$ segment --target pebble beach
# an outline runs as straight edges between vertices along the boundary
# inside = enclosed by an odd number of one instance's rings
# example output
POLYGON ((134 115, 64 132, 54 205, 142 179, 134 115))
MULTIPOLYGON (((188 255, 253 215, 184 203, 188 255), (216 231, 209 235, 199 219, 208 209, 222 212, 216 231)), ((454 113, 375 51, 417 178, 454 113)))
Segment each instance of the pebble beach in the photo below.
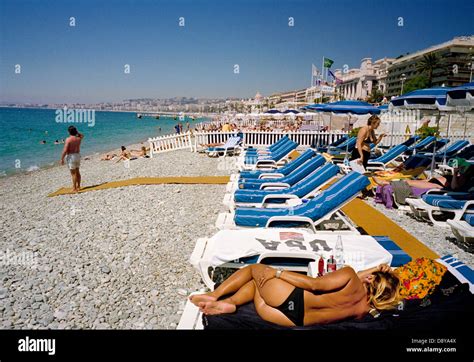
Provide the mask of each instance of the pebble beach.
MULTIPOLYGON (((0 268, 0 329, 176 329, 188 294, 204 287, 198 274, 188 261, 197 238, 216 233, 214 223, 218 213, 224 210, 222 200, 225 193, 225 185, 164 185, 132 186, 53 197, 46 196, 62 187, 70 187, 70 177, 66 166, 57 166, 29 173, 0 178, 0 249, 4 254, 0 268)), ((197 176, 230 175, 219 166, 219 160, 186 150, 161 153, 150 159, 142 158, 130 162, 128 168, 122 163, 100 160, 101 155, 95 154, 82 161, 81 170, 84 186, 142 176, 197 176)), ((370 204, 391 218, 440 255, 453 254, 472 267, 472 255, 449 241, 450 229, 440 230, 419 222, 395 210, 388 210, 369 199, 370 204)), ((138 149, 140 144, 127 147, 138 149)))
MULTIPOLYGON (((203 287, 199 277, 188 261, 198 237, 210 235, 214 232, 214 223, 225 192, 225 185, 164 185, 134 186, 53 197, 46 196, 61 187, 70 187, 70 177, 66 166, 58 166, 25 174, 2 178, 0 182, 1 205, 0 210, 0 250, 9 255, 10 263, 3 262, 0 269, 0 328, 60 328, 175 329, 188 294, 203 287)), ((161 154, 157 158, 131 160, 129 169, 113 161, 100 161, 100 155, 95 155, 82 161, 81 170, 84 186, 141 176, 193 176, 226 174, 218 169, 216 159, 188 151, 175 151, 161 154)))

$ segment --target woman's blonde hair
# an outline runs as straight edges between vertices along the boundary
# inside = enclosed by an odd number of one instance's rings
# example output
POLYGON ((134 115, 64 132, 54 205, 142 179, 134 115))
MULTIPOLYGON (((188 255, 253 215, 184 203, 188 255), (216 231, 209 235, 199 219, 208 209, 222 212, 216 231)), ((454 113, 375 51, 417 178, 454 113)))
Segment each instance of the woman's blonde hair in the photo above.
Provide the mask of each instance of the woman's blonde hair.
POLYGON ((372 283, 369 283, 367 287, 368 291, 368 303, 374 308, 378 310, 386 310, 395 309, 399 303, 401 299, 399 292, 400 286, 400 280, 396 275, 390 272, 384 272, 378 271, 373 273, 374 279, 372 283))

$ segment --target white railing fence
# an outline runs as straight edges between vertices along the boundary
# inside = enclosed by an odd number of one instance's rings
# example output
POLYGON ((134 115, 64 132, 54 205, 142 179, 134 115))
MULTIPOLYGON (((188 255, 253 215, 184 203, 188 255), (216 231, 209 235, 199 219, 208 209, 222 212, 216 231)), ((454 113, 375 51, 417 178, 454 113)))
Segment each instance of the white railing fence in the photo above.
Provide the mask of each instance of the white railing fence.
POLYGON ((189 149, 193 152, 193 145, 191 137, 191 132, 186 132, 186 133, 162 136, 148 139, 150 146, 150 155, 152 158, 154 154, 162 153, 176 150, 185 149, 189 149))
MULTIPOLYGON (((275 130, 273 131, 255 131, 227 132, 215 131, 189 132, 181 134, 162 136, 149 139, 151 156, 160 153, 174 150, 187 149, 194 152, 205 149, 213 145, 225 144, 229 137, 240 135, 243 136, 243 146, 250 146, 254 147, 265 146, 269 146, 285 136, 296 142, 302 147, 315 147, 328 145, 347 135, 347 132, 337 131, 302 131, 286 132, 282 130, 275 130)), ((403 132, 397 133, 388 133, 383 139, 380 145, 385 146, 391 146, 399 144, 407 140, 411 135, 403 132)), ((472 143, 474 136, 474 132, 470 132, 465 135, 464 132, 450 132, 447 137, 445 132, 441 132, 440 137, 449 138, 451 142, 462 139, 469 139, 472 143)))

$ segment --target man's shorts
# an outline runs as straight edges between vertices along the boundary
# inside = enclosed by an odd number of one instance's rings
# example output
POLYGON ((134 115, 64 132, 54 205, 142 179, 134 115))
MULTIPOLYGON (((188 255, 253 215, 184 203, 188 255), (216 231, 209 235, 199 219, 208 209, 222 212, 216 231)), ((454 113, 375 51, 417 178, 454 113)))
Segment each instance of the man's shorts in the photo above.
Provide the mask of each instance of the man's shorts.
POLYGON ((80 154, 78 153, 72 153, 74 154, 70 154, 66 155, 66 160, 68 167, 70 170, 77 169, 80 167, 80 154))

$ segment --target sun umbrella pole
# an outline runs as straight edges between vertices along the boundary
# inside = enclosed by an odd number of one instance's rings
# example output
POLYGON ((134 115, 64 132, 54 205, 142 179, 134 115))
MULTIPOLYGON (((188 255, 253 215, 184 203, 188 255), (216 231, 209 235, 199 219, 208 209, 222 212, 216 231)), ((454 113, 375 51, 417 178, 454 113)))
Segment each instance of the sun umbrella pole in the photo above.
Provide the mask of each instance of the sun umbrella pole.
MULTIPOLYGON (((430 174, 432 178, 434 174, 435 162, 435 156, 436 152, 437 138, 435 140, 433 151, 432 159, 430 169, 430 174)), ((439 130, 439 116, 437 119, 437 130, 439 130)))
POLYGON ((467 117, 465 113, 464 112, 465 123, 464 130, 463 139, 467 140, 467 117))

